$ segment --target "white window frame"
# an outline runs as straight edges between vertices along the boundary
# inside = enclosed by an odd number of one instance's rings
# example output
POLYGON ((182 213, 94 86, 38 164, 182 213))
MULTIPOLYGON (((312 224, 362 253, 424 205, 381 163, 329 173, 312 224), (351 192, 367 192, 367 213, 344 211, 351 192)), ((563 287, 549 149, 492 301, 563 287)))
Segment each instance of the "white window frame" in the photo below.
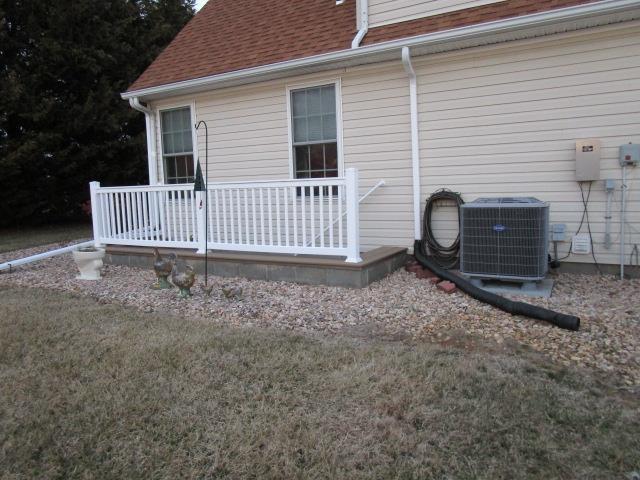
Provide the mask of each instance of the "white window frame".
POLYGON ((341 78, 334 78, 330 79, 322 79, 302 83, 286 84, 286 99, 287 115, 288 137, 289 173, 289 178, 295 179, 295 170, 293 150, 293 128, 291 98, 291 92, 299 89, 319 87, 333 85, 335 89, 336 107, 336 133, 337 151, 338 173, 338 177, 344 177, 343 140, 342 94, 341 87, 341 78))
POLYGON ((198 139, 195 127, 196 123, 196 102, 193 100, 189 102, 180 102, 172 104, 166 104, 155 108, 154 114, 157 120, 156 125, 157 151, 160 153, 156 161, 158 166, 158 180, 160 185, 166 185, 165 167, 162 137, 162 120, 161 113, 167 111, 189 107, 190 109, 193 153, 193 166, 195 174, 198 160, 198 139))

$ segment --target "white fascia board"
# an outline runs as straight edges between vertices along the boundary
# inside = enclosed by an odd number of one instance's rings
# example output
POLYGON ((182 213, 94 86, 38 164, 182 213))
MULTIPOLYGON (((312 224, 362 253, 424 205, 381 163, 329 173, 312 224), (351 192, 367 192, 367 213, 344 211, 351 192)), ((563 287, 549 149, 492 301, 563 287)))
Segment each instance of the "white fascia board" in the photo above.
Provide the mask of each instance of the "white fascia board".
POLYGON ((311 71, 376 62, 399 57, 402 47, 419 47, 419 54, 423 54, 492 43, 492 41, 502 41, 519 39, 515 32, 526 31, 522 38, 574 30, 636 19, 640 17, 640 0, 603 0, 598 2, 531 14, 508 19, 489 22, 385 42, 282 62, 152 87, 121 93, 123 99, 138 97, 144 100, 203 91, 210 89, 279 78, 298 70, 311 71))

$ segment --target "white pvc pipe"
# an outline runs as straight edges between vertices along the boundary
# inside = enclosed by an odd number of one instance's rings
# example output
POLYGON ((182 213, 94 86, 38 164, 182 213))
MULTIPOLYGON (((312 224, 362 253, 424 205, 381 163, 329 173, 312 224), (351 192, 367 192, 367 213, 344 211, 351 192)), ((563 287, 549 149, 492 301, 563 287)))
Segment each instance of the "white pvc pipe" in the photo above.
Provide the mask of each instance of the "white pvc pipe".
POLYGON ((411 57, 409 47, 403 47, 402 52, 402 61, 406 72, 409 78, 410 96, 411 147, 412 156, 413 194, 414 232, 414 240, 421 240, 421 226, 420 213, 421 195, 420 172, 420 161, 418 111, 417 84, 416 74, 411 62, 411 57))
POLYGON ((11 268, 31 263, 48 258, 70 252, 77 249, 92 246, 94 245, 94 240, 90 240, 82 243, 76 244, 27 257, 7 262, 0 264, 0 271, 13 269, 11 268))
POLYGON ((624 280, 625 254, 625 233, 626 211, 626 191, 627 187, 626 182, 626 165, 622 165, 621 204, 620 232, 620 279, 624 280))

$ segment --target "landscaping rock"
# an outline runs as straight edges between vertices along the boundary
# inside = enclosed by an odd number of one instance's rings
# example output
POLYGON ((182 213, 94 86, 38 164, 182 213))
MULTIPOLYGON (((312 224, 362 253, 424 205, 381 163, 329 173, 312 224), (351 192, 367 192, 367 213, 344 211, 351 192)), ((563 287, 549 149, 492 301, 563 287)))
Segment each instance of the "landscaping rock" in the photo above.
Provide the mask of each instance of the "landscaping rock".
MULTIPOLYGON (((320 332, 339 335, 365 330, 385 338, 398 338, 442 342, 441 333, 463 332, 465 336, 483 339, 500 344, 520 344, 547 355, 550 361, 569 366, 596 370, 614 379, 625 388, 640 388, 640 294, 640 279, 620 281, 613 276, 562 274, 554 275, 555 285, 551 298, 509 297, 580 317, 582 326, 578 332, 562 330, 544 322, 505 313, 459 292, 444 296, 432 282, 440 283, 440 279, 419 280, 414 273, 401 270, 363 289, 300 285, 291 283, 209 277, 210 295, 198 287, 205 284, 203 276, 199 275, 193 297, 187 300, 177 298, 175 290, 154 290, 150 288, 155 281, 153 270, 110 265, 103 267, 103 279, 95 282, 76 280, 77 273, 71 255, 67 254, 17 268, 11 273, 0 273, 0 284, 52 289, 90 296, 102 303, 116 303, 134 307, 144 311, 164 312, 188 318, 199 317, 215 323, 240 326, 259 326, 306 332, 320 332), (230 284, 240 289, 241 297, 225 298, 222 287, 230 284)), ((50 245, 0 255, 0 262, 44 252, 63 245, 50 245)))

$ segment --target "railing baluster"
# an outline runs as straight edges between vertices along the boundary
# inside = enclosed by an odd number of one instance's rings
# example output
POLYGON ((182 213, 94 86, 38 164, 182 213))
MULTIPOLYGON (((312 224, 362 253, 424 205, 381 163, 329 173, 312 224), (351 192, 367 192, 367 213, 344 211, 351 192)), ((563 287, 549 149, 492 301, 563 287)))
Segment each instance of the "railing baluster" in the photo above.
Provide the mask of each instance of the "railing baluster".
POLYGON ((285 232, 285 245, 290 246, 289 218, 289 210, 288 206, 289 202, 289 197, 288 193, 289 189, 285 186, 283 189, 284 212, 285 232))
POLYGON ((257 226, 256 211, 255 188, 251 188, 252 208, 252 214, 253 236, 253 244, 256 245, 258 244, 257 233, 257 226))
POLYGON ((328 189, 328 203, 329 225, 329 248, 334 248, 334 241, 333 234, 334 230, 333 221, 333 188, 331 185, 328 189))
POLYGON ((268 214, 269 239, 269 245, 273 246, 273 232, 272 213, 271 188, 267 188, 268 214))
POLYGON ((238 234, 238 244, 242 244, 242 223, 241 208, 240 189, 236 189, 236 202, 237 212, 238 234))
POLYGON ((134 239, 133 232, 133 218, 132 211, 131 192, 127 192, 126 196, 127 212, 127 228, 128 238, 130 239, 134 239))
POLYGON ((338 219, 339 225, 338 229, 339 233, 339 248, 343 248, 344 243, 343 240, 343 187, 341 184, 338 188, 338 219))
POLYGON ((322 249, 325 245, 324 223, 324 187, 319 187, 319 209, 320 216, 319 223, 320 245, 322 249))
POLYGON ((183 191, 177 191, 178 197, 178 211, 179 223, 180 241, 185 241, 184 233, 185 221, 185 214, 184 210, 185 204, 185 196, 183 191))
POLYGON ((263 194, 263 190, 261 187, 259 190, 260 195, 259 196, 260 210, 259 208, 260 214, 260 218, 261 240, 261 245, 265 245, 266 244, 265 239, 264 218, 264 211, 263 194))
POLYGON ((170 191, 169 194, 171 205, 171 214, 172 218, 171 222, 172 230, 172 241, 178 241, 178 229, 176 211, 176 198, 175 191, 170 191))
MULTIPOLYGON (((189 190, 190 205, 191 227, 191 233, 194 241, 198 241, 196 222, 196 218, 199 206, 196 203, 195 193, 193 190, 189 190)), ((202 207, 204 210, 205 206, 203 203, 202 207)), ((206 237, 207 233, 208 232, 204 232, 206 237)))
POLYGON ((139 192, 135 192, 133 196, 132 201, 134 205, 133 215, 134 219, 134 237, 136 240, 140 240, 140 205, 139 192))
POLYGON ((301 189, 301 209, 300 207, 301 212, 302 234, 302 246, 306 246, 307 243, 306 238, 307 238, 306 231, 306 204, 305 197, 307 187, 303 186, 301 189))
POLYGON ((250 243, 249 217, 248 210, 248 195, 247 190, 245 187, 243 190, 244 202, 245 224, 245 244, 249 245, 250 243))
POLYGON ((98 193, 96 197, 100 206, 100 214, 101 228, 102 238, 108 237, 108 219, 107 217, 108 213, 106 203, 106 195, 104 194, 98 193))
POLYGON ((117 238, 120 234, 120 206, 119 197, 120 193, 116 192, 114 195, 115 212, 116 216, 115 231, 115 235, 117 238))
POLYGON ((310 222, 311 226, 310 230, 311 238, 311 246, 314 247, 316 246, 315 231, 315 188, 310 186, 310 193, 309 197, 310 205, 310 222))
POLYGON ((220 233, 220 213, 219 194, 217 189, 213 192, 215 192, 215 203, 216 225, 216 230, 217 234, 216 241, 218 243, 222 243, 220 233))
POLYGON ((277 240, 278 246, 282 246, 281 237, 281 226, 280 203, 280 189, 276 187, 275 189, 276 199, 276 222, 277 240))
POLYGON ((148 240, 148 221, 149 217, 147 209, 147 192, 141 192, 142 206, 142 221, 143 225, 142 230, 142 236, 144 240, 148 240))
POLYGON ((236 223, 233 218, 233 189, 229 188, 229 217, 231 221, 231 243, 236 243, 236 223))
POLYGON ((293 242, 294 246, 298 247, 298 225, 297 202, 297 187, 291 187, 289 190, 291 194, 292 201, 293 219, 293 242))
POLYGON ((223 223, 224 243, 228 243, 227 222, 226 196, 225 191, 226 190, 221 190, 222 203, 223 223))
MULTIPOLYGON (((208 212, 208 226, 209 230, 208 233, 207 244, 212 243, 214 238, 213 229, 213 220, 212 216, 214 211, 213 208, 211 196, 212 196, 212 191, 207 189, 206 193, 206 197, 208 212)), ((216 207, 217 209, 217 204, 216 207)), ((217 214, 216 217, 217 219, 217 214)))

